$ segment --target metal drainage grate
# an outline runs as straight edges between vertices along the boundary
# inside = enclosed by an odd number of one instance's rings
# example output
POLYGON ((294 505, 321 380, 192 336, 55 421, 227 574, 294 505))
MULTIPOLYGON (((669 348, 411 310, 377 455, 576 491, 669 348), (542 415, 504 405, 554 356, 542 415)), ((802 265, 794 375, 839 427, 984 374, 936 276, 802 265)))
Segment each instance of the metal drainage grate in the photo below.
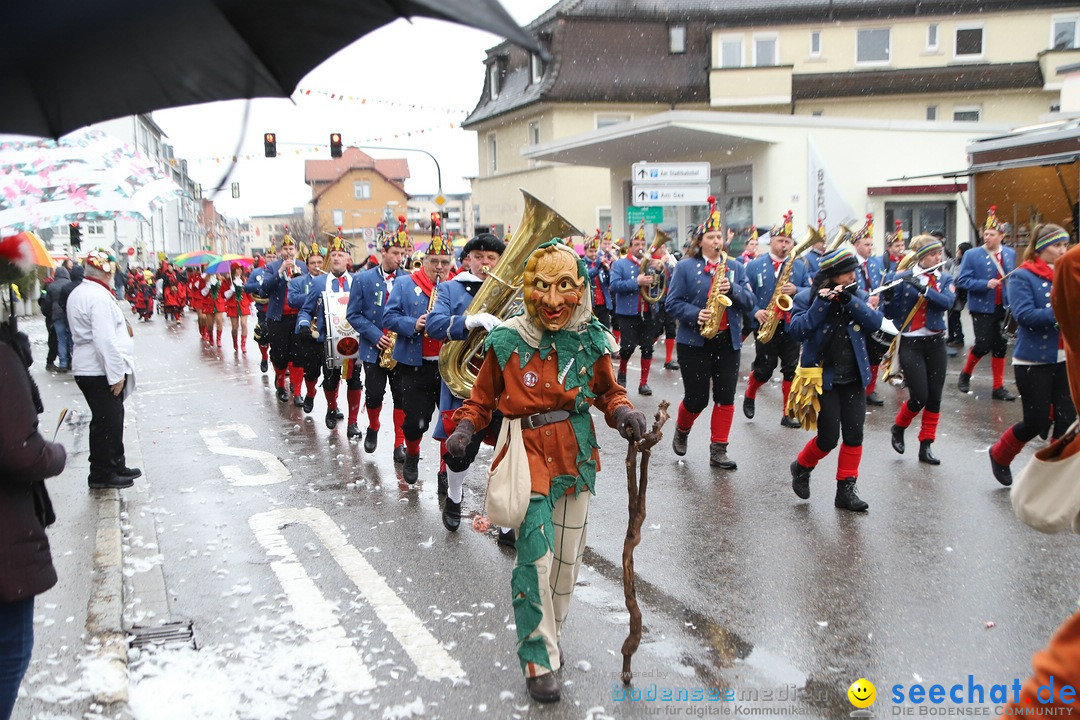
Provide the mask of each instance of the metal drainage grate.
POLYGON ((129 630, 131 637, 129 644, 131 648, 138 648, 187 645, 194 649, 198 649, 194 638, 192 621, 181 621, 150 627, 134 627, 129 630))

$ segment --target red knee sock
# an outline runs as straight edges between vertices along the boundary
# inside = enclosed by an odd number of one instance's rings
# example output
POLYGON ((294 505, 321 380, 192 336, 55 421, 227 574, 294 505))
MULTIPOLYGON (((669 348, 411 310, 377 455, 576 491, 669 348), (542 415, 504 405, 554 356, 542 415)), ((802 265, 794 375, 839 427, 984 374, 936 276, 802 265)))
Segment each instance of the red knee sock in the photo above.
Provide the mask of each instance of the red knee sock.
MULTIPOLYGON (((404 411, 395 408, 393 412, 395 437, 394 448, 398 447, 405 443, 403 432, 404 411)), ((418 451, 419 445, 417 445, 417 453, 418 451)))
POLYGON ((641 361, 641 376, 640 385, 644 385, 647 384, 651 366, 652 358, 643 358, 641 361))
POLYGON ((221 345, 222 335, 223 331, 219 328, 216 332, 216 345, 220 347, 221 345))
POLYGON ((306 396, 314 396, 316 389, 316 380, 305 380, 305 386, 306 396))
POLYGON ((625 376, 627 368, 628 358, 620 358, 618 373, 619 376, 625 376))
POLYGON ((734 411, 734 405, 720 405, 714 404, 711 419, 711 442, 724 443, 728 442, 734 411))
POLYGON ((446 453, 445 440, 440 441, 440 445, 439 458, 440 456, 439 472, 446 472, 446 463, 444 459, 446 453))
POLYGON ((357 422, 359 410, 361 404, 362 390, 358 389, 355 390, 347 389, 348 419, 349 424, 354 424, 357 422))
POLYGON ((925 441, 933 442, 936 438, 936 431, 939 419, 940 413, 936 412, 932 412, 924 410, 922 414, 922 419, 920 431, 918 438, 920 442, 925 441))
POLYGON ((871 373, 869 383, 866 388, 866 395, 868 396, 875 391, 880 365, 873 365, 870 367, 871 373))
POLYGON ((787 410, 787 404, 790 391, 791 387, 791 381, 785 380, 782 383, 783 402, 782 411, 786 416, 787 410))
POLYGON ((665 342, 666 346, 666 356, 665 363, 669 363, 672 361, 675 344, 675 338, 666 338, 665 342))
POLYGON ((689 432, 700 413, 691 413, 685 408, 684 404, 680 402, 677 413, 677 421, 676 425, 677 429, 683 432, 689 432))
POLYGON ((328 409, 336 411, 338 406, 338 396, 337 389, 331 390, 324 388, 324 395, 326 399, 328 409))
POLYGON ((302 388, 304 371, 303 367, 292 365, 290 363, 289 374, 289 378, 294 397, 300 396, 302 388))
POLYGON ((246 336, 240 338, 240 344, 241 352, 246 354, 246 336))
POLYGON ((381 426, 380 420, 381 406, 371 408, 367 408, 367 414, 369 422, 369 427, 377 432, 381 426))
POLYGON ((824 451, 818 446, 816 437, 810 439, 799 454, 797 458, 797 462, 804 467, 815 468, 819 461, 828 455, 828 451, 824 451))
POLYGON ((232 339, 233 343, 234 351, 238 350, 238 336, 235 334, 233 334, 232 339))
POLYGON ((279 388, 283 388, 285 385, 286 370, 275 367, 274 369, 275 375, 275 387, 279 388))
POLYGON ((990 452, 995 462, 1008 467, 1014 459, 1022 450, 1026 444, 1018 439, 1015 434, 1013 427, 1010 427, 991 448, 990 452))
POLYGON ((1005 359, 1003 358, 992 357, 993 389, 1003 388, 1005 364, 1005 359))
POLYGON ((900 427, 905 428, 909 427, 918 413, 910 410, 908 402, 904 402, 900 407, 893 423, 900 427))
POLYGON ((406 440, 405 443, 407 455, 418 456, 420 452, 421 439, 411 440, 406 440))
POLYGON ((758 380, 755 374, 752 371, 749 376, 748 384, 746 389, 745 396, 752 399, 756 398, 757 390, 764 384, 758 380))
POLYGON ((268 353, 269 347, 266 345, 259 345, 261 357, 262 360, 268 360, 268 353))
POLYGON ((616 343, 621 343, 621 331, 619 330, 613 330, 613 335, 616 341, 616 343))
POLYGON ((976 366, 981 358, 975 356, 973 347, 969 352, 969 353, 964 366, 963 373, 968 375, 972 374, 976 366))
POLYGON ((862 452, 862 446, 852 446, 845 444, 841 444, 838 459, 838 463, 836 479, 839 481, 851 478, 857 478, 862 452))

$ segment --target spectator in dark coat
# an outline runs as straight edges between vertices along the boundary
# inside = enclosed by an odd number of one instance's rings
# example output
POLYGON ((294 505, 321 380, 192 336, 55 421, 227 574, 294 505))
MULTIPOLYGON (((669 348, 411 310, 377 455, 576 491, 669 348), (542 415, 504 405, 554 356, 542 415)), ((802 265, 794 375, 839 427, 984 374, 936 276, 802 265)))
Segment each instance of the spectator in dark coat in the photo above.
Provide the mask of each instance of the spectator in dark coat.
POLYGON ((61 293, 71 282, 70 271, 64 266, 60 266, 55 270, 52 282, 50 283, 46 292, 46 299, 52 319, 53 326, 57 335, 57 349, 58 353, 56 369, 64 373, 70 368, 70 358, 72 350, 72 339, 59 301, 61 293))

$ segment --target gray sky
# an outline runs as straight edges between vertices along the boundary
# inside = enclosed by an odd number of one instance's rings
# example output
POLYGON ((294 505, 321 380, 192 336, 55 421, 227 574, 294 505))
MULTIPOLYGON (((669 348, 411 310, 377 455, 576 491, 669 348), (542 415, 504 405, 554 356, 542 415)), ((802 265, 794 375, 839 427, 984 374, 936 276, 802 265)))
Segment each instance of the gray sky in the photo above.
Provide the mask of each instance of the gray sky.
MULTIPOLYGON (((414 22, 398 21, 364 37, 312 71, 298 86, 356 98, 339 100, 315 94, 289 99, 263 99, 251 101, 250 115, 240 154, 255 157, 240 160, 229 181, 240 182, 241 198, 234 201, 227 188, 214 199, 220 211, 236 217, 287 212, 304 204, 311 195, 303 180, 304 159, 329 159, 328 147, 311 152, 312 145, 328 145, 330 132, 340 132, 346 145, 364 144, 420 148, 435 154, 441 167, 444 193, 468 191, 464 177, 477 175, 476 136, 457 127, 480 97, 483 82, 485 50, 501 41, 497 36, 444 22, 417 18, 414 22), (279 157, 272 159, 263 158, 263 132, 277 133, 279 157)), ((225 172, 242 134, 245 101, 230 101, 155 112, 152 117, 165 130, 178 158, 188 158, 190 175, 206 189, 216 184, 225 172)), ((425 154, 364 149, 374 157, 407 157, 412 177, 405 189, 412 194, 434 193, 437 188, 435 165, 425 154)), ((524 25, 554 4, 555 0, 501 0, 516 21, 524 25)))

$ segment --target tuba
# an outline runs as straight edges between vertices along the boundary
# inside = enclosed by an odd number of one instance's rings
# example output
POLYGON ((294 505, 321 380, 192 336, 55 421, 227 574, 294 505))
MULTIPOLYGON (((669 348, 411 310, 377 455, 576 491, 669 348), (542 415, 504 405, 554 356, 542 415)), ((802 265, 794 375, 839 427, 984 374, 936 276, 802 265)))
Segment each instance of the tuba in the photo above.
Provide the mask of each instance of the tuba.
POLYGON ((813 227, 808 227, 807 233, 791 250, 780 275, 776 280, 775 289, 767 310, 768 316, 758 329, 757 338, 763 343, 770 342, 779 323, 781 312, 789 312, 794 302, 791 297, 782 293, 781 289, 789 280, 796 259, 814 245, 823 239, 813 227))
POLYGON ((673 239, 669 235, 658 227, 655 231, 654 239, 646 251, 644 259, 646 266, 643 272, 651 278, 651 285, 640 287, 639 292, 642 301, 648 305, 652 305, 663 299, 667 289, 667 274, 665 269, 656 270, 651 265, 653 253, 673 239))
POLYGON ((836 250, 846 243, 853 242, 854 236, 851 230, 845 225, 841 224, 836 234, 831 242, 826 246, 826 253, 836 250))
MULTIPOLYGON (((514 301, 520 296, 526 259, 541 245, 555 238, 573 236, 583 236, 582 232, 552 209, 524 190, 525 210, 519 227, 508 240, 506 249, 468 306, 465 314, 490 313, 505 319, 517 305, 514 301)), ((480 327, 471 331, 465 340, 444 342, 439 358, 439 368, 442 379, 456 397, 464 399, 470 396, 482 356, 482 348, 487 332, 480 327)))

